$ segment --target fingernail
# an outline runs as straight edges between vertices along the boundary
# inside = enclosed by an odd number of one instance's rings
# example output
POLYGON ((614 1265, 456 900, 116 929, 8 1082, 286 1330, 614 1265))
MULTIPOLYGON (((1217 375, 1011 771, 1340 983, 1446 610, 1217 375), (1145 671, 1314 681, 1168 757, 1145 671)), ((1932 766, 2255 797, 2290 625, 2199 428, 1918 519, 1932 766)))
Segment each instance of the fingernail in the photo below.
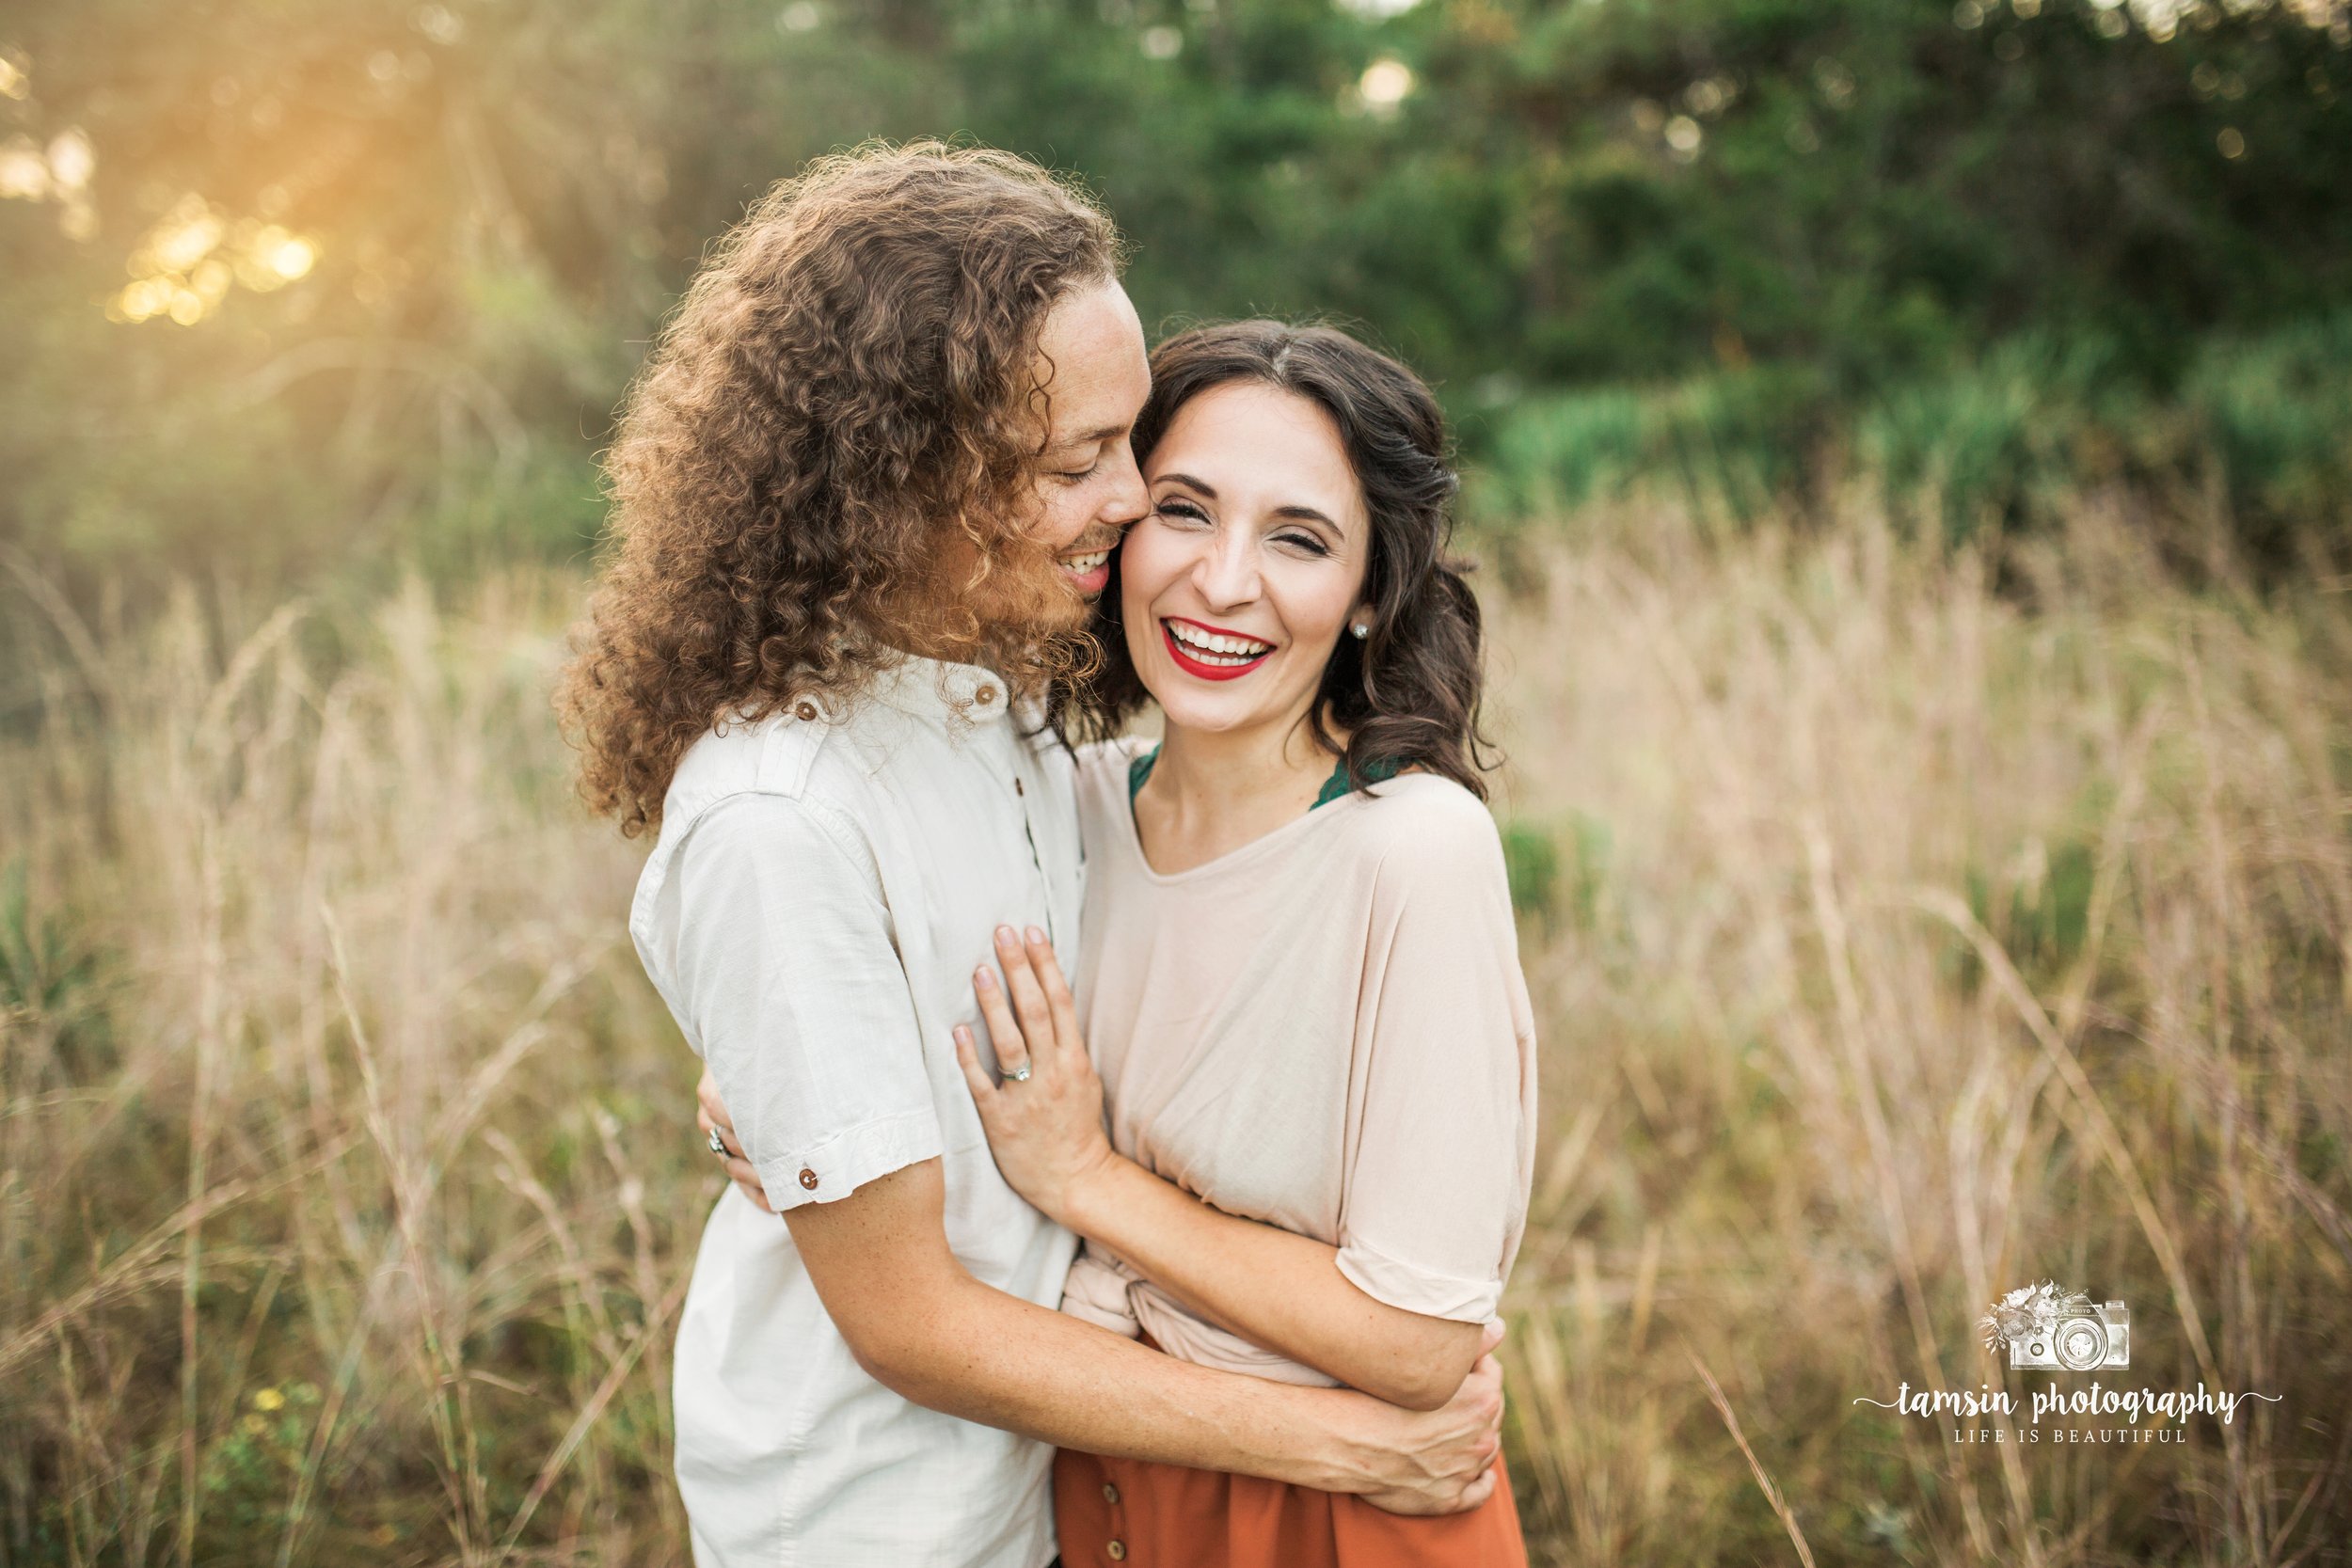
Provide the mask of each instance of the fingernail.
POLYGON ((981 990, 993 990, 995 986, 994 974, 988 967, 982 966, 975 971, 975 985, 981 990))
POLYGON ((1001 945, 1014 945, 1019 940, 1013 928, 1009 925, 1002 925, 996 928, 995 939, 1001 945))
POLYGON ((967 1025, 958 1024, 951 1031, 952 1036, 960 1045, 970 1046, 973 1042, 973 1036, 967 1025))
POLYGON ((1032 926, 1026 928, 1025 934, 1028 942, 1033 944, 1041 945, 1045 944, 1048 940, 1046 933, 1040 927, 1032 926))

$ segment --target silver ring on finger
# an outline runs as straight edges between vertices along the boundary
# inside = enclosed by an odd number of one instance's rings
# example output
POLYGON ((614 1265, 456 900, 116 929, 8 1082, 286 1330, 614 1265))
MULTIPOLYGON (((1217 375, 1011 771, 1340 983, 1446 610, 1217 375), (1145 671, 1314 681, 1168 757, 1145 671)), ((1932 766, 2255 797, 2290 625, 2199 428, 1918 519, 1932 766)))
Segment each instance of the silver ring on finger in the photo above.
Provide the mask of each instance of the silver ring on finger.
POLYGON ((707 1146, 712 1154, 723 1160, 728 1154, 727 1147, 720 1132, 715 1127, 707 1131, 707 1146))
POLYGON ((1031 1076, 1031 1066, 1025 1062, 1015 1069, 1003 1069, 1003 1076, 1006 1081, 1011 1083, 1025 1083, 1031 1076))

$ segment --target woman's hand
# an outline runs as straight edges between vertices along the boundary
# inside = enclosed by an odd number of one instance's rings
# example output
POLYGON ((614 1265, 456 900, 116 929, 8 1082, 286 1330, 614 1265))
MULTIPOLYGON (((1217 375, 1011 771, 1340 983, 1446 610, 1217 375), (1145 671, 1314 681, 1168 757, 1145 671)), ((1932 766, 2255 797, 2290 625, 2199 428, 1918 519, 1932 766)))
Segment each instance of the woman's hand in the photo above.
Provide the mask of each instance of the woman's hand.
POLYGON ((720 1159, 726 1175, 762 1212, 774 1212, 755 1169, 745 1158, 713 1075, 707 1068, 697 1086, 698 1116, 697 1124, 707 1137, 715 1132, 724 1144, 726 1151, 720 1159))
POLYGON ((1025 940, 1009 926, 997 927, 996 951, 1005 980, 984 966, 975 972, 974 987, 1004 1079, 1000 1085, 980 1064, 971 1028, 960 1024, 954 1031, 957 1053, 1000 1172, 1020 1195, 1050 1218, 1068 1225, 1081 1189, 1109 1172, 1120 1162, 1104 1132, 1103 1091, 1076 1023, 1074 1003, 1044 932, 1031 927, 1025 940))

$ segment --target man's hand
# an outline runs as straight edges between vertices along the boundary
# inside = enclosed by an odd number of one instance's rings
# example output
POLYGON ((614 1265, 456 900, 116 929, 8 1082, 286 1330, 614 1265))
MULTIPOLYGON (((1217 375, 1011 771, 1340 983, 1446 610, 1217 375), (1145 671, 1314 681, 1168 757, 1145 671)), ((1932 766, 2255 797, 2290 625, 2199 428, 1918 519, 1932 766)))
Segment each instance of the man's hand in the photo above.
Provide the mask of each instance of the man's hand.
POLYGON ((1502 1335, 1497 1323, 1486 1328, 1480 1357, 1451 1401, 1434 1413, 1394 1412, 1396 1429, 1374 1457, 1373 1473, 1376 1484, 1361 1491, 1366 1500, 1390 1513, 1419 1515, 1462 1513, 1484 1504, 1499 1482, 1500 1428, 1503 1405, 1502 1368, 1491 1353, 1502 1335))
POLYGON ((712 1073, 707 1068, 697 1086, 698 1116, 697 1124, 707 1136, 715 1132, 724 1143, 727 1151, 722 1162, 725 1174, 762 1212, 774 1212, 754 1168, 745 1158, 712 1073))

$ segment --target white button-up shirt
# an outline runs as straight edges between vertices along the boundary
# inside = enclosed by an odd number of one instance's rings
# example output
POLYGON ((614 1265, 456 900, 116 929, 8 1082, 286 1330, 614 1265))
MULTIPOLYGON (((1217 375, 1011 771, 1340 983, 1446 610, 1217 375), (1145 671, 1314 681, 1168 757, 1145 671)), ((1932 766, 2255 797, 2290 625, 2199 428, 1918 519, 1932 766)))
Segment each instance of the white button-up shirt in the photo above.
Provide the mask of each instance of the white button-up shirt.
MULTIPOLYGON (((1050 1308, 1057 1306, 1075 1242, 1014 1194, 997 1171, 954 1055, 951 1026, 968 1021, 984 1041, 970 981, 999 924, 1045 927, 1074 973, 1081 868, 1071 761, 1050 735, 1030 735, 991 671, 911 658, 854 700, 800 704, 760 723, 723 725, 688 750, 666 795, 661 829, 633 899, 630 930, 648 974, 719 1084, 742 1146, 777 1210, 845 1197, 862 1183, 933 1156, 944 1160, 946 1239, 980 1282, 1050 1308)), ((1046 1445, 914 1405, 864 1373, 819 1302, 786 1227, 730 1186, 707 1222, 678 1331, 675 1375, 677 1471, 698 1568, 1041 1568, 1054 1554, 1046 1445)))

